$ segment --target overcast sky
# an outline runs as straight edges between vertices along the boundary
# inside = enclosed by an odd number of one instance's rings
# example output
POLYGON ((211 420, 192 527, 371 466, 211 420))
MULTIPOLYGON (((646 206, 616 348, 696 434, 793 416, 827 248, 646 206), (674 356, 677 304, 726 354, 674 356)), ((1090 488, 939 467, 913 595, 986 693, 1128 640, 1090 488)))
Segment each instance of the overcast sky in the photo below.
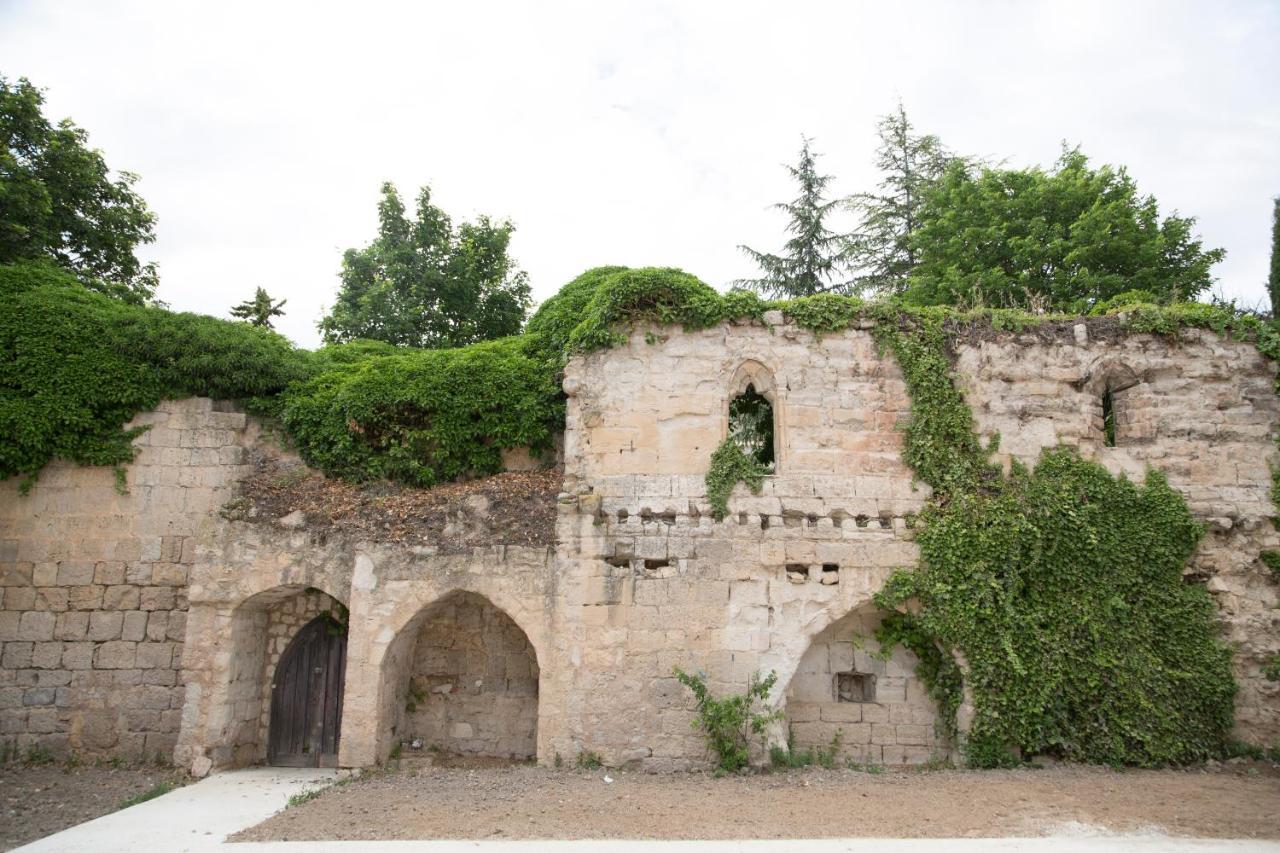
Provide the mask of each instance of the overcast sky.
POLYGON ((515 221, 513 252, 542 300, 587 267, 606 264, 679 266, 720 288, 754 271, 735 246, 779 247, 785 221, 767 206, 794 194, 782 164, 794 160, 803 133, 812 136, 841 195, 874 185, 875 121, 902 98, 913 122, 957 151, 1005 160, 1011 165, 1050 164, 1066 139, 1100 162, 1123 164, 1163 209, 1196 216, 1206 243, 1229 251, 1217 272, 1222 293, 1253 303, 1264 297, 1272 197, 1280 193, 1280 2, 1101 2, 565 3, 348 3, 24 2, 0 1, 0 75, 29 78, 47 91, 46 114, 81 124, 112 167, 140 173, 138 188, 158 217, 157 240, 144 254, 160 264, 159 297, 175 308, 221 315, 260 286, 289 303, 278 328, 302 346, 317 345, 316 322, 335 295, 341 252, 373 239, 379 183, 391 179, 409 200, 424 182, 455 221, 482 213, 515 221))

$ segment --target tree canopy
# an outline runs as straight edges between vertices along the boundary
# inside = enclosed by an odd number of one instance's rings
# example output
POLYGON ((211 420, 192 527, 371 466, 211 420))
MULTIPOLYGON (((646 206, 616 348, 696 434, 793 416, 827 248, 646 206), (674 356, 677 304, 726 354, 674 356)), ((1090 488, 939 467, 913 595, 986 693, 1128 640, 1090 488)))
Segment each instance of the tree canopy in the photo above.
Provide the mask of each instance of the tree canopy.
POLYGON ((826 188, 832 177, 818 174, 816 166, 817 155, 811 150, 811 140, 804 138, 797 165, 786 167, 799 186, 799 195, 792 201, 772 205, 777 209, 785 211, 790 219, 787 230, 792 236, 785 243, 781 254, 761 252, 744 245, 739 247, 759 265, 761 277, 737 281, 736 285, 749 288, 773 297, 797 297, 848 290, 848 242, 845 236, 834 232, 827 227, 826 218, 841 202, 826 199, 826 188))
POLYGON ((396 345, 429 348, 455 347, 518 333, 531 302, 527 275, 518 269, 507 252, 514 227, 510 221, 493 221, 483 216, 455 227, 445 212, 432 203, 430 188, 424 185, 419 194, 415 219, 408 219, 401 197, 391 183, 382 184, 379 208, 379 235, 364 249, 348 249, 343 256, 340 288, 335 305, 319 325, 325 342, 334 343, 363 339, 384 341, 396 345))
POLYGON ((1065 150, 1052 170, 975 168, 963 162, 954 162, 925 196, 919 223, 909 242, 917 257, 905 296, 914 303, 1083 311, 1122 292, 1142 289, 1164 302, 1192 299, 1212 285, 1211 267, 1225 255, 1223 249, 1205 249, 1192 231, 1194 219, 1173 214, 1161 219, 1155 198, 1141 195, 1124 168, 1093 167, 1078 149, 1065 150))
POLYGON ((234 306, 229 310, 232 316, 245 321, 254 326, 269 328, 273 328, 272 318, 284 315, 283 307, 288 300, 273 300, 263 287, 258 287, 253 298, 234 306))
POLYGON ((877 126, 879 141, 875 163, 883 177, 875 192, 854 194, 846 202, 859 219, 859 225, 850 236, 850 259, 857 272, 854 281, 857 292, 896 294, 905 290, 908 277, 916 266, 918 251, 911 241, 920 224, 925 195, 943 175, 954 157, 945 149, 937 136, 915 134, 901 101, 896 111, 881 118, 877 126))
POLYGON ((0 206, 0 264, 47 258, 77 274, 85 286, 137 304, 151 298, 158 281, 154 264, 143 264, 135 254, 137 246, 154 241, 154 216, 133 189, 137 176, 126 171, 112 174, 100 152, 88 147, 86 132, 65 118, 55 126, 42 114, 44 99, 41 91, 23 77, 15 85, 0 77, 0 206))

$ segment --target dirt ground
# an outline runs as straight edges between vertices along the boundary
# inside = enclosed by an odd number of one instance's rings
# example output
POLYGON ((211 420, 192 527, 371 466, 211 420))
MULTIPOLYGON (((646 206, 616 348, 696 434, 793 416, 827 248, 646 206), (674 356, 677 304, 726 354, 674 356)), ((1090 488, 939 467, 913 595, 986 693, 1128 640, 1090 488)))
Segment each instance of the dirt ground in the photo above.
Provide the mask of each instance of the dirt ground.
POLYGON ((374 774, 333 788, 231 838, 236 841, 296 840, 607 838, 706 839, 849 837, 985 837, 1131 833, 1201 837, 1280 838, 1280 775, 1274 765, 1246 762, 1206 769, 1147 771, 1076 767, 998 771, 889 771, 877 774, 850 770, 809 770, 716 779, 709 774, 650 775, 637 772, 556 770, 525 765, 506 768, 431 767, 374 774))
POLYGON ((160 782, 169 782, 176 786, 187 783, 185 774, 172 768, 88 766, 70 768, 56 765, 32 766, 0 764, 0 850, 8 850, 114 811, 128 798, 147 791, 160 782))

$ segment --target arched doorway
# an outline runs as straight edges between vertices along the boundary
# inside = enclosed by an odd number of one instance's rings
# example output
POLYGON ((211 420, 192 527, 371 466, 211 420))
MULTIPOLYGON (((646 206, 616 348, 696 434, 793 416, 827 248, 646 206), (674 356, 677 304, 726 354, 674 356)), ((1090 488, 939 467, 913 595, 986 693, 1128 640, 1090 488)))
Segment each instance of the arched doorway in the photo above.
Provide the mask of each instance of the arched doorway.
POLYGON ((299 631, 281 656, 272 683, 267 759, 274 766, 311 767, 336 767, 345 675, 347 640, 347 627, 327 612, 311 620, 299 631))
POLYGON ((385 757, 397 745, 407 755, 416 749, 443 756, 485 757, 522 761, 536 758, 540 669, 535 648, 527 635, 510 615, 482 595, 458 590, 426 606, 400 630, 383 661, 381 757, 385 757))

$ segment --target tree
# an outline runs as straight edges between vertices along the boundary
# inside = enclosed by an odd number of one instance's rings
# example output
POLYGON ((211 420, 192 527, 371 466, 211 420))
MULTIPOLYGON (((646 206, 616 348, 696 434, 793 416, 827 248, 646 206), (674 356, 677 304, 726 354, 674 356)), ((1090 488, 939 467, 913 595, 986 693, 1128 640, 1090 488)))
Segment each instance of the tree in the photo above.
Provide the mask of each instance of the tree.
POLYGON ((848 282, 843 279, 848 267, 847 238, 828 229, 825 220, 840 201, 826 201, 824 193, 831 176, 818 175, 816 168, 817 155, 812 152, 809 139, 804 137, 798 165, 786 167, 800 187, 800 194, 794 201, 772 205, 791 216, 787 230, 792 236, 784 245, 784 254, 778 255, 760 252, 744 245, 738 246, 758 264, 762 272, 761 278, 741 280, 734 284, 754 289, 772 297, 796 297, 847 290, 848 282))
POLYGON ((288 300, 274 301, 262 287, 258 287, 253 298, 245 301, 231 308, 229 313, 234 317, 247 321, 250 325, 267 328, 273 328, 271 318, 284 315, 283 307, 288 300))
POLYGON ((965 162, 953 162, 937 185, 926 194, 918 225, 909 242, 918 256, 905 296, 914 303, 1081 311, 1127 290, 1145 290, 1164 302, 1191 299, 1212 285, 1211 267, 1225 255, 1222 249, 1203 249, 1200 239, 1192 234, 1195 219, 1171 215, 1161 220, 1155 198, 1140 195, 1124 168, 1090 168, 1086 157, 1077 149, 1064 150, 1053 171, 984 169, 978 174, 965 162))
POLYGON ((1268 284, 1268 291, 1270 298, 1272 319, 1280 319, 1280 197, 1273 199, 1273 215, 1271 260, 1268 284))
POLYGON ((0 264, 47 257, 76 274, 86 286, 133 303, 142 303, 153 295, 158 280, 154 264, 142 264, 134 253, 139 245, 154 241, 154 216, 132 188, 138 176, 122 171, 113 178, 100 152, 87 147, 87 133, 65 118, 55 127, 42 115, 43 93, 23 77, 13 86, 0 76, 0 242, 0 264))
POLYGON ((508 221, 494 222, 483 216, 454 228, 448 216, 431 202, 430 187, 424 186, 418 195, 416 220, 406 218, 404 205, 393 184, 383 183, 379 208, 379 236, 363 250, 348 249, 343 256, 340 291, 332 311, 319 323, 325 342, 335 343, 361 339, 381 340, 396 345, 432 348, 452 347, 517 334, 531 302, 526 273, 519 271, 507 253, 514 226, 508 221))
POLYGON ((903 291, 917 260, 917 252, 910 241, 917 229, 926 191, 942 177, 953 158, 935 135, 914 135, 903 105, 899 102, 896 112, 883 116, 876 127, 880 142, 875 162, 883 177, 876 193, 858 193, 847 200, 848 207, 858 215, 860 224, 850 238, 851 263, 858 272, 854 280, 856 291, 895 294, 903 291))

